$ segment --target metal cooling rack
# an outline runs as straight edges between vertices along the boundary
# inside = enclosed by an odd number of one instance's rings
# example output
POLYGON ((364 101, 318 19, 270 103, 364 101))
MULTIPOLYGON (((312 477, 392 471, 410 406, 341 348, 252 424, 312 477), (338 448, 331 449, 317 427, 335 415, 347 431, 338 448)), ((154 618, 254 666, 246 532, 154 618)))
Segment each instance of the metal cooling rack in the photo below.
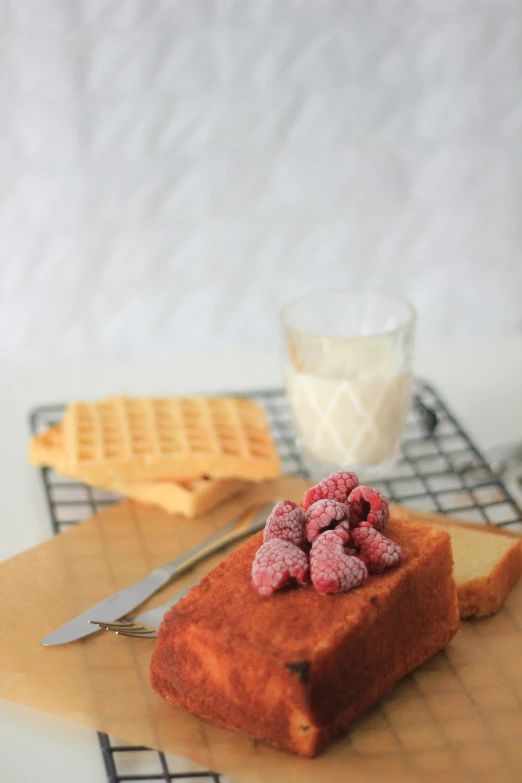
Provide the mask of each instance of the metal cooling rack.
MULTIPOLYGON (((463 519, 480 524, 489 524, 522 533, 522 511, 499 477, 492 471, 485 459, 433 388, 425 382, 416 380, 412 407, 408 417, 400 457, 388 477, 372 484, 392 500, 420 510, 456 514, 463 519)), ((139 746, 131 746, 104 734, 98 734, 102 754, 109 783, 167 781, 207 780, 216 783, 226 783, 226 779, 214 772, 202 769, 183 759, 139 746)), ((53 530, 56 534, 98 512, 119 499, 117 495, 66 479, 48 468, 43 468, 41 472, 53 530)), ((284 473, 306 476, 306 469, 298 445, 286 397, 281 390, 250 393, 246 395, 264 406, 281 456, 284 473)), ((32 433, 40 432, 62 419, 64 405, 38 407, 30 414, 32 433)))

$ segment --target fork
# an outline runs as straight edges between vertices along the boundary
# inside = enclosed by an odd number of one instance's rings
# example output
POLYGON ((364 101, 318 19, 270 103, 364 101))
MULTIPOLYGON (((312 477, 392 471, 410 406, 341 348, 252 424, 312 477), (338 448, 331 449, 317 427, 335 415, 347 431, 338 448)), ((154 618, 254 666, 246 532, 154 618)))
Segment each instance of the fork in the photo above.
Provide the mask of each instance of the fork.
MULTIPOLYGON (((108 630, 122 635, 145 638, 155 638, 166 610, 179 601, 194 585, 192 584, 164 605, 140 614, 133 618, 125 616, 115 621, 98 621, 94 619, 89 619, 90 623, 104 630, 108 630)), ((187 570, 194 565, 225 546, 261 529, 266 521, 265 508, 271 506, 279 501, 278 498, 256 508, 253 518, 247 523, 241 523, 219 537, 213 536, 210 542, 199 548, 195 554, 183 562, 183 571, 187 570)), ((175 573, 183 573, 178 564, 175 573)))
POLYGON ((97 625, 101 629, 111 631, 119 635, 137 638, 157 638, 157 632, 166 612, 173 606, 182 599, 197 582, 194 582, 179 592, 171 599, 165 603, 152 609, 139 614, 132 618, 126 616, 113 622, 90 621, 93 625, 97 625))

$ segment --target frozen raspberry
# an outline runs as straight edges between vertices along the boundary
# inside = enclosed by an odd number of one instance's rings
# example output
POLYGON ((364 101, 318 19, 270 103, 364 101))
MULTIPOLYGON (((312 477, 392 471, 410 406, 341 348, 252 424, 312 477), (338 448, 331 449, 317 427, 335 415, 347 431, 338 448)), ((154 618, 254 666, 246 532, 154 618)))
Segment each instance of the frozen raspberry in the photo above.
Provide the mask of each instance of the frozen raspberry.
POLYGON ((347 534, 346 541, 348 541, 350 536, 350 526, 349 521, 350 520, 346 519, 337 524, 334 530, 338 532, 342 530, 347 534))
POLYGON ((344 546, 348 544, 350 537, 350 531, 340 523, 334 530, 325 531, 321 534, 322 538, 323 544, 328 545, 338 546, 339 540, 344 546))
POLYGON ((348 591, 364 583, 368 575, 367 567, 359 558, 347 553, 343 545, 349 536, 343 529, 324 532, 314 541, 310 554, 310 565, 312 582, 317 591, 321 593, 328 593, 348 591))
POLYGON ((384 569, 393 567, 398 565, 404 561, 404 557, 400 546, 384 536, 369 522, 362 522, 361 526, 351 531, 351 535, 354 545, 360 549, 360 554, 367 560, 368 570, 372 573, 381 573, 384 569))
POLYGON ((305 493, 302 506, 305 510, 315 502, 322 499, 331 499, 344 504, 352 491, 359 483, 357 475, 346 471, 337 471, 321 481, 305 493))
POLYGON ((252 577, 253 585, 261 595, 267 596, 294 580, 299 584, 306 584, 309 580, 309 564, 307 555, 291 542, 279 539, 272 539, 260 547, 257 552, 252 567, 252 577))
POLYGON ((361 553, 359 552, 355 549, 348 548, 344 551, 348 554, 359 559, 362 562, 368 567, 369 563, 369 558, 368 558, 361 553))
POLYGON ((345 519, 348 523, 350 510, 348 505, 329 499, 322 499, 312 504, 306 511, 306 538, 312 543, 325 528, 332 528, 345 519))
POLYGON ((268 518, 264 530, 263 539, 264 543, 274 539, 279 539, 288 541, 303 549, 305 542, 305 534, 306 522, 305 515, 301 508, 295 503, 289 500, 285 500, 276 504, 268 518))
POLYGON ((350 494, 349 501, 351 509, 350 522, 351 527, 358 527, 362 522, 367 521, 379 532, 383 532, 388 521, 390 513, 387 499, 377 490, 370 487, 361 485, 355 488, 350 494))

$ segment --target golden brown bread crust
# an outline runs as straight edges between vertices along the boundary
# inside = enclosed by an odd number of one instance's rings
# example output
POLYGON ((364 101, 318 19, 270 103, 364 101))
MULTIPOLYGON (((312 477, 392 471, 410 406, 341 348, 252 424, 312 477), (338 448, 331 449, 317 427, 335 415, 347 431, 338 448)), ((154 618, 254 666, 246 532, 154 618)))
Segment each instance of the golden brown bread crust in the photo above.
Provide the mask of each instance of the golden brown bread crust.
POLYGON ((439 514, 431 514, 407 508, 394 504, 390 504, 391 513, 415 523, 432 525, 439 529, 445 527, 449 530, 454 527, 470 530, 479 535, 491 535, 500 536, 512 541, 512 547, 504 553, 488 576, 457 582, 457 592, 459 604, 459 613, 462 618, 473 616, 479 617, 497 613, 522 574, 522 543, 519 535, 490 525, 479 525, 467 522, 451 516, 445 517, 439 514))
POLYGON ((261 597, 251 585, 251 564, 263 534, 257 534, 216 568, 177 605, 167 615, 161 626, 151 664, 151 683, 163 698, 219 725, 251 734, 255 737, 303 755, 314 756, 407 673, 424 662, 449 642, 459 627, 456 591, 452 575, 452 557, 448 533, 393 519, 386 532, 402 546, 407 563, 380 576, 371 576, 365 585, 349 593, 322 596, 310 586, 281 591, 270 597, 261 597))

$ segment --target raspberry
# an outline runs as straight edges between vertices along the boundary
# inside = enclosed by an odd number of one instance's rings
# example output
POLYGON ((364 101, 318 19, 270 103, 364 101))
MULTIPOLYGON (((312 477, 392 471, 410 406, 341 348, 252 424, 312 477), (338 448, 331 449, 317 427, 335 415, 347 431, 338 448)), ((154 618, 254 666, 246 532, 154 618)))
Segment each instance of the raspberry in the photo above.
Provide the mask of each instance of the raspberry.
POLYGON ((360 585, 366 580, 368 573, 366 566, 359 558, 347 553, 343 545, 349 536, 344 529, 324 532, 314 541, 310 554, 311 579, 317 591, 321 593, 328 593, 348 591, 360 585))
POLYGON ((309 565, 307 555, 291 542, 279 539, 272 539, 260 547, 257 552, 252 567, 252 581, 254 586, 262 596, 267 596, 294 580, 299 584, 306 584, 309 580, 309 565))
POLYGON ((349 495, 359 483, 358 478, 355 473, 344 471, 337 471, 321 481, 305 493, 302 505, 305 511, 315 502, 322 499, 330 499, 335 500, 341 503, 345 503, 349 495))
POLYGON ((384 531, 390 515, 388 501, 378 490, 362 485, 355 488, 351 493, 349 499, 351 509, 350 524, 351 527, 357 527, 363 522, 368 521, 380 534, 384 531))
POLYGON ((359 528, 352 530, 351 535, 353 542, 360 550, 361 556, 367 560, 368 570, 372 573, 381 573, 384 569, 394 567, 405 561, 401 547, 397 544, 384 536, 369 522, 362 522, 359 528))
POLYGON ((264 530, 263 539, 264 543, 274 539, 279 539, 288 541, 300 548, 303 548, 305 541, 305 533, 306 521, 304 513, 300 507, 295 503, 289 500, 285 500, 276 504, 268 518, 264 530))
POLYGON ((359 559, 362 562, 368 567, 369 563, 370 562, 368 557, 364 556, 363 554, 359 552, 355 549, 348 548, 344 550, 348 554, 359 559))
POLYGON ((339 524, 338 523, 334 529, 339 535, 342 530, 346 533, 346 541, 348 541, 350 537, 350 528, 349 521, 347 520, 342 520, 339 524))
POLYGON ((338 540, 340 540, 343 545, 347 545, 349 541, 350 537, 350 531, 342 522, 333 530, 329 530, 322 533, 323 539, 323 543, 325 544, 338 546, 338 540), (327 532, 330 535, 326 535, 327 532))
POLYGON ((324 529, 335 525, 343 520, 348 521, 350 512, 348 505, 331 499, 323 499, 315 502, 306 510, 306 537, 309 542, 313 542, 324 529))

